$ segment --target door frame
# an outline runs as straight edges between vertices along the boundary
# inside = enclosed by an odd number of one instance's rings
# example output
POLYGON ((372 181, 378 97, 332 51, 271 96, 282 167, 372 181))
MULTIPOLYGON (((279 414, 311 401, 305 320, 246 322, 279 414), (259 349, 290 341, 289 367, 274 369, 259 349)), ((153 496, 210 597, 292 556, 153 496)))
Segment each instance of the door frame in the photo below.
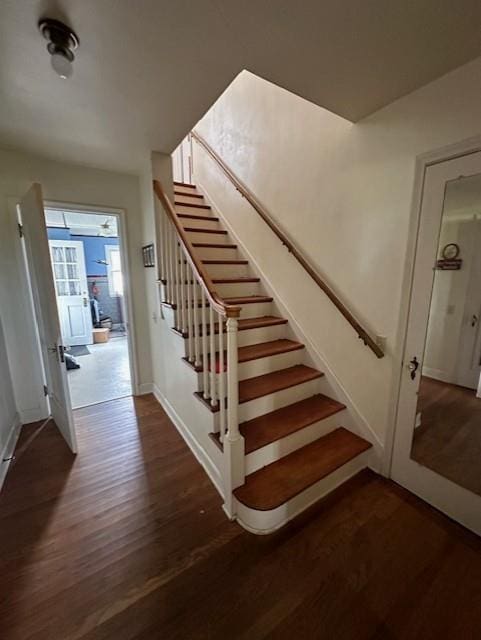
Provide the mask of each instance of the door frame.
POLYGON ((414 174, 406 249, 400 301, 399 321, 392 358, 392 379, 383 459, 381 470, 386 477, 391 477, 393 461, 395 436, 398 420, 398 414, 403 368, 403 358, 406 345, 409 317, 414 276, 415 259, 417 251, 418 239, 426 171, 429 166, 471 154, 481 152, 481 136, 474 136, 452 144, 421 154, 415 158, 414 174))
POLYGON ((469 156, 481 152, 481 138, 478 137, 420 157, 417 160, 413 198, 413 206, 408 247, 408 259, 406 263, 401 312, 402 318, 400 323, 398 360, 393 383, 393 395, 394 419, 390 436, 391 440, 386 454, 389 458, 389 475, 411 491, 471 529, 480 533, 479 509, 481 508, 481 497, 425 467, 416 467, 415 461, 409 468, 405 466, 402 457, 406 447, 407 432, 400 415, 404 374, 404 364, 403 359, 407 343, 412 299, 414 291, 415 269, 419 246, 426 173, 428 167, 469 156), (452 499, 451 503, 446 502, 445 491, 448 487, 452 499), (394 449, 395 443, 398 448, 394 449))
POLYGON ((56 210, 84 213, 104 214, 108 216, 115 216, 117 220, 119 233, 122 274, 124 278, 124 294, 123 298, 124 314, 127 326, 127 340, 129 356, 129 362, 132 390, 133 395, 139 395, 139 383, 137 353, 135 337, 135 329, 132 299, 131 280, 131 263, 127 240, 126 213, 124 209, 99 205, 51 200, 45 200, 44 203, 45 208, 56 210))

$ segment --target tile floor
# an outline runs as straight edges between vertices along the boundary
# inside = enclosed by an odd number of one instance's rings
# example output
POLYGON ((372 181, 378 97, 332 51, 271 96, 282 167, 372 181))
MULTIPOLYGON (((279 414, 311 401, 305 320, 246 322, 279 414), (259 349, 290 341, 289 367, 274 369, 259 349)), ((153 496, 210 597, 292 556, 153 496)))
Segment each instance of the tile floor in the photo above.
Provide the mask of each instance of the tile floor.
POLYGON ((114 337, 104 344, 87 345, 91 354, 75 357, 81 369, 67 371, 72 405, 74 409, 130 395, 132 391, 129 364, 128 345, 126 337, 114 337))

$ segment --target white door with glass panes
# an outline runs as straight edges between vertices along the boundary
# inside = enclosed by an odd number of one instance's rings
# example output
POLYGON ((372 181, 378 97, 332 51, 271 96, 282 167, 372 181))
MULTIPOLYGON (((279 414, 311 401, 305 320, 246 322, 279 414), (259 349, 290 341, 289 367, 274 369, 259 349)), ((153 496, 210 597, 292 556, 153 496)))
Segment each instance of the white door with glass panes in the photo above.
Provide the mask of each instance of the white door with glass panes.
POLYGON ((79 241, 61 240, 50 240, 49 244, 52 264, 63 340, 65 345, 74 346, 92 344, 92 321, 88 290, 83 242, 79 241))

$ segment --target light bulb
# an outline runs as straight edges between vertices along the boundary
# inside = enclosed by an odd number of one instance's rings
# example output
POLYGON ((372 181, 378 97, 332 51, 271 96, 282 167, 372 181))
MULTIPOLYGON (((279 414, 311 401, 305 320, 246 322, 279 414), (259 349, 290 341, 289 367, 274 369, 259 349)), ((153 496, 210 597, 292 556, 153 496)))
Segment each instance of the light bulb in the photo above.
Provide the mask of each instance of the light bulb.
POLYGON ((60 78, 65 79, 71 77, 73 71, 73 67, 71 62, 65 55, 58 51, 51 55, 51 65, 54 70, 60 78))

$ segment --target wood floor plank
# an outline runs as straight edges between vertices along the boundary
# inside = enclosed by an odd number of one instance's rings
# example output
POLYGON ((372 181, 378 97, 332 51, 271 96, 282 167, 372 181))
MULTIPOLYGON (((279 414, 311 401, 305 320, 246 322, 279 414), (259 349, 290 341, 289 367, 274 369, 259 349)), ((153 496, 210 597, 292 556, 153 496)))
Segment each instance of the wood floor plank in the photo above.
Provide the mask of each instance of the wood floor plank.
POLYGON ((73 457, 56 430, 50 425, 34 439, 8 475, 0 499, 0 640, 153 640, 157 638, 206 640, 282 638, 317 638, 395 640, 458 638, 475 640, 480 628, 481 541, 395 484, 366 471, 273 535, 256 537, 226 519, 219 495, 153 396, 135 399, 127 398, 75 411, 80 453, 73 457))

